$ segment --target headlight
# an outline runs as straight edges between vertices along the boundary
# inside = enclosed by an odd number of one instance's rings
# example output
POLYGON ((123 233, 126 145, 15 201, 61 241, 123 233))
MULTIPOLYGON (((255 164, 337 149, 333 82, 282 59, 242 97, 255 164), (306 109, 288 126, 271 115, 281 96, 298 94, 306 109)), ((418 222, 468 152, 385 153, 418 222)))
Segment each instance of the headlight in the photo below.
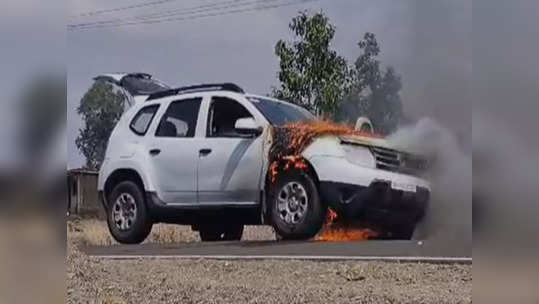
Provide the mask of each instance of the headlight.
POLYGON ((372 153, 368 147, 359 145, 352 144, 342 143, 343 150, 345 151, 345 157, 347 161, 353 164, 369 168, 376 168, 376 162, 374 157, 372 153))

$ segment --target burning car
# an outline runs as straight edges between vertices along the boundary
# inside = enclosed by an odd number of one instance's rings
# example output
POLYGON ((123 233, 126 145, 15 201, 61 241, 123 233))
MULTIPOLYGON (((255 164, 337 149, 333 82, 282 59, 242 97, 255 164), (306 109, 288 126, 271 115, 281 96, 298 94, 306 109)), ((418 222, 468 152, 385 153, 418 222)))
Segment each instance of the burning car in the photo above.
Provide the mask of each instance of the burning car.
POLYGON ((386 231, 394 238, 410 238, 416 224, 424 214, 429 199, 430 185, 421 175, 427 163, 423 158, 391 147, 383 138, 317 119, 305 109, 286 102, 266 97, 247 94, 237 85, 227 83, 200 85, 162 91, 149 95, 146 101, 136 104, 124 113, 111 135, 104 160, 99 174, 98 187, 107 215, 110 232, 116 240, 122 243, 140 243, 148 236, 154 223, 162 222, 189 225, 199 233, 202 241, 241 240, 244 225, 272 225, 278 235, 285 239, 310 239, 320 231, 328 215, 368 223, 386 231))

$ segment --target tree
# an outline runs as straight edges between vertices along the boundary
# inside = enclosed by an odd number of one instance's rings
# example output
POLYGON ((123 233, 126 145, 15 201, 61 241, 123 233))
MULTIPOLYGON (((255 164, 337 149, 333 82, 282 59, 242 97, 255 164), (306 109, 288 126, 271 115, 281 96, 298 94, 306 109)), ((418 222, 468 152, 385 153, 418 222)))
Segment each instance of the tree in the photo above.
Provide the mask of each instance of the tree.
POLYGON ((280 69, 278 76, 281 83, 279 88, 273 90, 273 95, 277 98, 286 100, 304 107, 316 114, 328 118, 332 118, 337 109, 340 102, 346 94, 349 85, 350 75, 346 60, 329 47, 335 35, 335 27, 329 23, 329 19, 321 12, 310 16, 305 12, 301 12, 288 26, 296 37, 295 41, 288 43, 282 40, 278 41, 275 47, 275 54, 279 57, 280 69))
POLYGON ((374 124, 378 125, 378 128, 381 132, 386 134, 395 131, 403 118, 402 103, 399 93, 402 87, 401 77, 396 73, 392 67, 387 67, 378 85, 371 89, 369 108, 368 112, 374 124))
POLYGON ((402 108, 402 102, 400 96, 400 91, 402 87, 401 77, 395 71, 391 66, 382 71, 380 62, 377 58, 380 52, 380 47, 374 34, 367 32, 364 37, 358 44, 362 52, 356 61, 352 73, 352 83, 350 92, 345 98, 337 116, 339 120, 352 122, 360 116, 366 116, 370 118, 376 131, 385 134, 393 132, 404 118, 402 108))
POLYGON ((96 81, 83 97, 77 110, 78 114, 81 115, 85 123, 84 128, 79 130, 79 135, 76 140, 76 145, 86 159, 86 168, 94 170, 98 170, 104 158, 107 142, 114 127, 122 115, 127 98, 120 90, 116 90, 112 84, 102 81, 96 81))

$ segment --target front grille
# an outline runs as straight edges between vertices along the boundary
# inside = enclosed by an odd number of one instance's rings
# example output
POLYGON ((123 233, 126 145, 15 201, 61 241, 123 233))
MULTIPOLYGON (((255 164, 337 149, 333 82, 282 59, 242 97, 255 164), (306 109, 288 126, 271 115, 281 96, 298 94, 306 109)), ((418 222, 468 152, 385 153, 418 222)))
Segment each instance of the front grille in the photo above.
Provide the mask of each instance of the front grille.
POLYGON ((376 167, 379 169, 395 172, 418 176, 422 175, 427 168, 428 164, 426 160, 420 157, 409 154, 410 153, 401 152, 385 148, 377 147, 371 147, 371 150, 376 160, 376 167))

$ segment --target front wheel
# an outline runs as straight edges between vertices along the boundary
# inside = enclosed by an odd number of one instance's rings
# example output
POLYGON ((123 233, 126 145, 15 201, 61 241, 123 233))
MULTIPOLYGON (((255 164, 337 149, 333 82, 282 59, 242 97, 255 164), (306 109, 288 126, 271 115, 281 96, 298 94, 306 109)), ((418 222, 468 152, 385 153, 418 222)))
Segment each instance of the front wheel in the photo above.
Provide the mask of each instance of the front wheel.
POLYGON ((276 233, 284 239, 308 239, 313 237, 318 233, 322 226, 327 210, 327 208, 321 202, 316 185, 310 176, 303 172, 287 172, 279 176, 277 185, 270 190, 269 195, 269 203, 271 220, 276 233))
POLYGON ((108 197, 109 206, 107 216, 107 221, 109 230, 116 241, 123 244, 137 244, 143 242, 152 230, 152 224, 145 204, 143 192, 138 185, 130 181, 125 181, 120 183, 116 186, 108 197))

